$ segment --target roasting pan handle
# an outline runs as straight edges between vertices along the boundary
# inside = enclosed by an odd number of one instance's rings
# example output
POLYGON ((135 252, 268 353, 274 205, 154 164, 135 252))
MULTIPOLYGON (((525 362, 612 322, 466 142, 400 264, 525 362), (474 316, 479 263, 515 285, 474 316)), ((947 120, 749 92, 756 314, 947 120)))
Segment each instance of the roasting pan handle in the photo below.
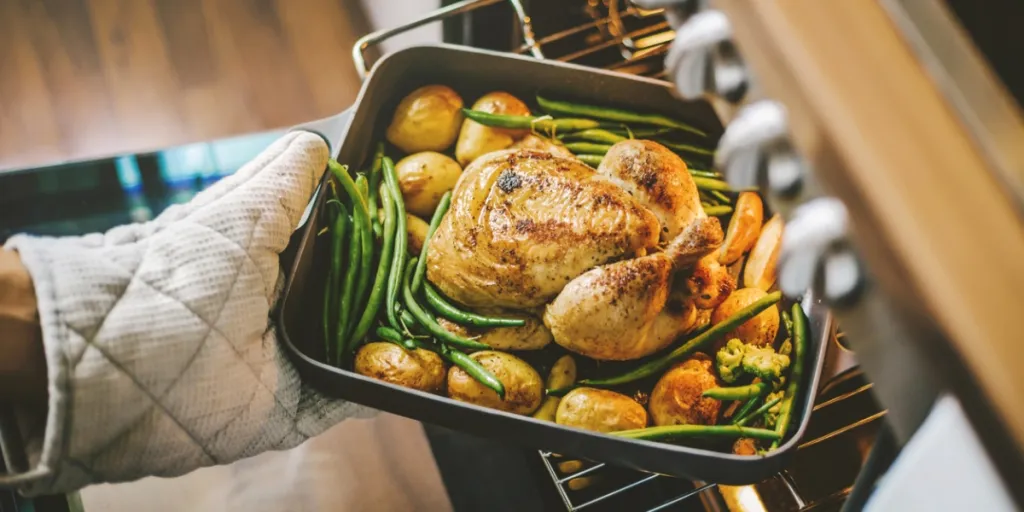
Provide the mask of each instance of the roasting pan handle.
POLYGON ((358 74, 361 80, 366 78, 369 71, 365 55, 366 50, 383 42, 392 37, 433 22, 440 21, 458 15, 474 11, 479 8, 504 2, 508 2, 513 7, 522 32, 525 46, 535 58, 544 58, 539 46, 534 38, 530 18, 526 14, 521 0, 464 0, 433 11, 417 19, 396 27, 382 29, 368 34, 357 40, 352 49, 352 57, 358 74))

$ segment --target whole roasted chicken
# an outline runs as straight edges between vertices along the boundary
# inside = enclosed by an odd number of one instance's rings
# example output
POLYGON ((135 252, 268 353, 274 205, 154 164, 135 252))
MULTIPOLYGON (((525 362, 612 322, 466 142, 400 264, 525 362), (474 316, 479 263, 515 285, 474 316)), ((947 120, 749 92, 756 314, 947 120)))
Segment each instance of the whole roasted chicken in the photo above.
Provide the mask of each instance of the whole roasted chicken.
POLYGON ((704 215, 696 186, 681 158, 655 142, 631 140, 613 145, 596 171, 575 159, 532 150, 499 151, 479 157, 465 169, 454 190, 450 210, 434 234, 427 257, 428 279, 449 297, 471 308, 499 307, 535 311, 544 305, 543 320, 555 342, 573 351, 596 359, 625 360, 643 357, 665 347, 692 326, 695 314, 693 296, 706 290, 677 290, 672 287, 678 272, 692 272, 698 262, 721 246, 723 235, 719 220, 704 215))

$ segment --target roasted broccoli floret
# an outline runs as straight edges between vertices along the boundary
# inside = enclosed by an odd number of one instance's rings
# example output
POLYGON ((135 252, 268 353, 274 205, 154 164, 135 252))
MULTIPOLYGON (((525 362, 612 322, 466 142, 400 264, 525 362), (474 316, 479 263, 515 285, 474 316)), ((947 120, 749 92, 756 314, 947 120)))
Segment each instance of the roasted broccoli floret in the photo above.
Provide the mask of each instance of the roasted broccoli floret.
POLYGON ((716 354, 716 359, 718 371, 721 378, 725 383, 734 383, 742 374, 742 362, 745 352, 746 345, 738 338, 733 338, 726 343, 716 354))
POLYGON ((774 429, 781 409, 781 399, 784 394, 784 390, 780 390, 768 394, 765 399, 765 403, 769 403, 777 399, 780 401, 765 411, 763 418, 765 428, 774 429))
POLYGON ((790 364, 790 358, 786 355, 776 353, 772 346, 760 347, 749 345, 745 345, 743 350, 744 354, 742 358, 742 368, 745 373, 759 377, 764 380, 776 381, 782 378, 783 374, 790 364))

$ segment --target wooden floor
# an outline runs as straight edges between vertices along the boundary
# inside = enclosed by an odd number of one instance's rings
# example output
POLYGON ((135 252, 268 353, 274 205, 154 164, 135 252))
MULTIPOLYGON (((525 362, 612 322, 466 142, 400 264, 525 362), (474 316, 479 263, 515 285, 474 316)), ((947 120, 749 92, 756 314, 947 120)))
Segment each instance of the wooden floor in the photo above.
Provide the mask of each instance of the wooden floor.
POLYGON ((335 113, 352 103, 360 85, 349 56, 353 41, 369 29, 358 0, 1 0, 0 5, 0 170, 41 165, 59 160, 76 160, 151 149, 240 133, 283 127, 335 113))

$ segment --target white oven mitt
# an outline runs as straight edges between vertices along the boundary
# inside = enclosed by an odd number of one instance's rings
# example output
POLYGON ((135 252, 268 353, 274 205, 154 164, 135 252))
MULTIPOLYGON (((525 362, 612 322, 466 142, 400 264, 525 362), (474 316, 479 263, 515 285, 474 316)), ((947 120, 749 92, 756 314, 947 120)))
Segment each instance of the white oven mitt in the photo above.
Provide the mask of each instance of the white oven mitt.
POLYGON ((293 447, 345 418, 372 415, 372 410, 326 398, 304 386, 277 341, 270 315, 284 281, 278 258, 296 227, 329 158, 328 147, 319 136, 306 132, 290 132, 237 172, 197 195, 189 204, 170 207, 152 222, 116 227, 107 233, 65 238, 15 236, 5 246, 18 251, 34 281, 48 368, 48 416, 33 426, 23 411, 19 418, 30 470, 0 478, 0 483, 17 484, 28 494, 63 492, 94 483, 134 480, 146 476, 178 476, 200 467, 230 462, 266 451, 293 447))

